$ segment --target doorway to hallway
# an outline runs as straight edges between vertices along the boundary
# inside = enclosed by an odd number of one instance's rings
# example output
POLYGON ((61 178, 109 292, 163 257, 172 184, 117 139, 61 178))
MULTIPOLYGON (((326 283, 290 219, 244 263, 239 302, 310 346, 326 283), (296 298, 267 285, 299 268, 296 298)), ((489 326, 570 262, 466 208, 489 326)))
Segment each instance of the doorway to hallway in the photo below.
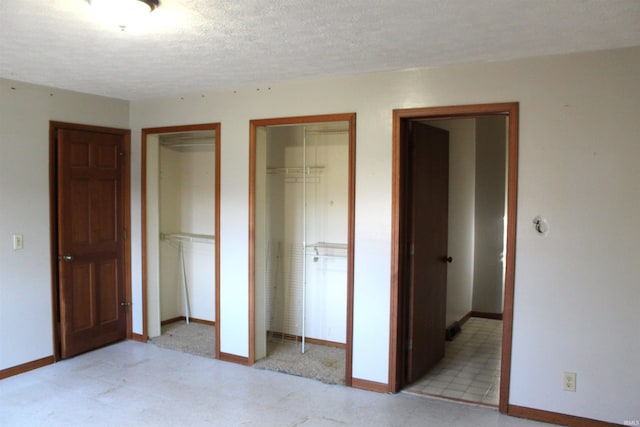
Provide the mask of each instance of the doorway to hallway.
MULTIPOLYGON (((394 111, 393 167, 394 171, 393 195, 392 314, 390 384, 393 390, 398 391, 417 381, 445 359, 445 336, 453 337, 453 342, 447 343, 447 353, 456 341, 469 336, 472 323, 459 326, 472 316, 503 318, 499 368, 499 394, 499 409, 507 412, 512 320, 517 168, 517 103, 510 103, 399 110, 394 111), (493 201, 487 201, 486 175, 472 176, 478 182, 461 190, 454 174, 460 154, 451 150, 451 161, 440 159, 435 164, 447 161, 451 168, 448 197, 429 201, 434 190, 431 184, 418 183, 415 168, 433 168, 428 159, 416 167, 412 145, 430 143, 428 138, 416 139, 415 127, 424 125, 445 129, 457 121, 466 121, 480 132, 492 118, 494 128, 501 128, 506 141, 502 149, 502 161, 499 156, 494 160, 502 174, 502 184, 490 184, 498 187, 493 201), (414 214, 415 199, 426 199, 427 212, 446 210, 426 234, 416 235, 415 230, 420 228, 424 214, 414 214), (478 197, 467 203, 466 220, 473 235, 461 236, 459 203, 465 192, 478 197), (443 349, 437 361, 430 360, 429 366, 416 368, 416 360, 423 364, 427 359, 415 355, 415 350, 423 347, 443 349), (424 245, 444 232, 445 244, 438 253, 422 253, 424 245), (492 227, 485 231, 487 203, 491 205, 492 227), (466 284, 461 288, 452 285, 452 280, 460 282, 460 268, 466 276, 466 284), (445 272, 422 274, 420 269, 435 268, 441 270, 445 272), (490 253, 493 262, 488 262, 480 255, 490 253), (445 281, 445 296, 433 290, 440 289, 445 281), (491 235, 492 246, 487 246, 486 235, 491 235), (426 334, 421 331, 435 327, 433 333, 426 334), (428 315, 420 311, 423 306, 428 315)), ((460 398, 469 390, 470 383, 453 386, 453 381, 458 376, 449 371, 448 386, 461 389, 447 397, 460 398)), ((485 154, 479 136, 472 146, 479 160, 485 154)), ((486 165, 479 165, 476 172, 486 173, 486 165)), ((474 154, 472 168, 476 169, 474 154)))

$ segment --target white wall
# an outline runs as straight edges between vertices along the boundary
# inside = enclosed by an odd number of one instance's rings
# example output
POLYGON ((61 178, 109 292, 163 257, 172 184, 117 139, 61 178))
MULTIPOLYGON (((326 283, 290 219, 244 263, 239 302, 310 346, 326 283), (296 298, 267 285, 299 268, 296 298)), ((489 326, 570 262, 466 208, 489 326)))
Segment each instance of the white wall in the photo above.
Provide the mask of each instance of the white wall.
POLYGON ((503 313, 503 295, 505 246, 505 211, 506 153, 507 132, 506 117, 484 117, 476 119, 475 213, 474 238, 473 296, 472 306, 473 311, 499 314, 503 313))
MULTIPOLYGON (((160 172, 156 177, 160 183, 160 200, 158 211, 148 210, 148 215, 160 215, 160 233, 174 233, 178 232, 211 235, 215 235, 215 155, 212 145, 196 151, 181 151, 160 147, 160 172)), ((212 241, 198 240, 191 242, 183 242, 184 260, 189 302, 189 314, 186 308, 178 242, 171 240, 162 240, 160 244, 160 296, 161 308, 160 321, 188 315, 201 320, 215 321, 215 247, 212 241)))
MULTIPOLYGON (((160 167, 159 154, 160 148, 159 135, 147 135, 146 158, 146 202, 147 216, 142 220, 146 222, 146 246, 147 287, 146 291, 147 307, 147 337, 156 337, 161 335, 161 314, 160 279, 160 216, 148 214, 154 212, 159 212, 160 190, 159 181, 160 167)), ((138 299, 142 289, 134 289, 132 293, 134 304, 141 303, 138 299)), ((134 324, 140 324, 136 317, 142 318, 142 310, 133 310, 134 324)), ((135 200, 134 195, 131 200, 135 200)))
POLYGON ((496 63, 463 65, 389 73, 381 73, 272 85, 270 90, 245 89, 132 102, 132 119, 136 142, 141 127, 216 121, 222 122, 221 273, 221 351, 244 356, 248 355, 248 260, 248 125, 249 119, 355 111, 357 115, 355 279, 353 374, 356 378, 385 383, 388 379, 391 197, 391 109, 401 108, 509 101, 521 102, 515 313, 511 389, 511 404, 619 422, 626 418, 637 419, 640 341, 637 320, 640 243, 640 168, 636 165, 640 154, 638 113, 640 109, 640 48, 631 49, 496 63), (566 370, 578 372, 578 393, 561 391, 561 373, 566 370), (535 234, 530 220, 539 213, 549 219, 550 231, 545 238, 535 234))
MULTIPOLYGON (((268 154, 263 161, 271 168, 301 168, 304 164, 323 168, 311 171, 304 181, 301 173, 265 173, 264 166, 258 165, 255 169, 264 171, 257 176, 257 181, 266 181, 266 219, 256 216, 256 235, 261 234, 266 227, 266 262, 256 254, 256 269, 267 267, 266 280, 256 280, 256 287, 266 287, 267 314, 266 324, 267 330, 302 336, 304 331, 306 337, 342 343, 346 343, 347 283, 347 250, 318 247, 318 258, 304 256, 303 241, 308 245, 324 242, 346 244, 348 240, 348 157, 349 135, 347 131, 336 133, 323 133, 310 129, 305 133, 305 126, 292 126, 272 127, 268 129, 268 140, 257 141, 258 146, 266 143, 268 154), (306 163, 302 160, 306 153, 306 163)), ((311 247, 306 253, 315 253, 311 247)), ((262 331, 257 330, 258 340, 262 331)), ((262 303, 256 297, 256 305, 262 303)))
MULTIPOLYGON (((159 167, 158 174, 154 177, 158 182, 158 210, 147 210, 147 216, 159 216, 159 233, 188 232, 182 229, 182 214, 181 191, 182 186, 181 155, 178 151, 159 146, 159 167)), ((179 267, 178 246, 174 241, 160 239, 158 248, 159 252, 159 274, 158 278, 160 306, 160 321, 166 320, 186 315, 183 308, 182 279, 179 267)), ((147 162, 156 160, 147 156, 147 162)), ((156 230, 150 230, 150 234, 154 232, 156 230)), ((150 334, 150 338, 156 336, 150 334)))
POLYGON ((49 356, 53 354, 52 322, 49 205, 49 120, 123 128, 129 128, 129 107, 128 102, 66 91, 0 79, 0 200, 0 370, 49 356), (15 232, 24 235, 24 249, 13 251, 12 236, 15 232))

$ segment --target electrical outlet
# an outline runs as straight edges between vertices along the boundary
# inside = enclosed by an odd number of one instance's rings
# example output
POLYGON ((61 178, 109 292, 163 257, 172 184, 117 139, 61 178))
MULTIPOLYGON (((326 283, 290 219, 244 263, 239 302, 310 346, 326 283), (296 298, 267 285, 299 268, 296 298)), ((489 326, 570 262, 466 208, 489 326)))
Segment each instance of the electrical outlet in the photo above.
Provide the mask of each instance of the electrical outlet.
POLYGON ((563 375, 563 390, 566 391, 575 392, 576 390, 576 373, 574 372, 564 372, 563 375))
POLYGON ((13 248, 14 250, 23 249, 23 235, 21 234, 14 234, 13 237, 13 248))

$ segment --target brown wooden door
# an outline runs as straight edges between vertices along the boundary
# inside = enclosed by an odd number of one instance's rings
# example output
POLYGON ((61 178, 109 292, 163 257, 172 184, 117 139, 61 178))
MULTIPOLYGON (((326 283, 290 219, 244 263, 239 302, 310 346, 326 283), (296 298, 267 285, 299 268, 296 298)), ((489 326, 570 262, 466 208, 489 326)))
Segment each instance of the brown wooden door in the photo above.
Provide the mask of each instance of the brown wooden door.
POLYGON ((58 277, 61 357, 66 358, 126 338, 126 318, 127 308, 124 281, 124 221, 123 154, 124 135, 73 129, 57 129, 57 177, 58 277))
POLYGON ((407 237, 410 245, 407 264, 409 291, 409 307, 407 367, 407 383, 411 383, 426 374, 444 355, 446 319, 446 293, 448 222, 448 163, 449 153, 448 132, 417 122, 413 122, 410 129, 408 166, 409 172, 407 224, 409 228, 407 237))

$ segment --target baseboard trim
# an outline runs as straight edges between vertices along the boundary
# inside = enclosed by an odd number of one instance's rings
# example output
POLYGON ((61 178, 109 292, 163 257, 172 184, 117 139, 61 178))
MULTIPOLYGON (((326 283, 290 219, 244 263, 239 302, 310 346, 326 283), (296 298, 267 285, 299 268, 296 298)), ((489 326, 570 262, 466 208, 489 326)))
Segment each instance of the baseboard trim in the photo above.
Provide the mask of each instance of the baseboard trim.
POLYGON ((390 384, 376 382, 372 381, 355 378, 353 378, 351 384, 352 387, 355 388, 371 391, 382 393, 387 393, 391 391, 389 385, 390 384))
POLYGON ((134 341, 145 343, 148 341, 147 337, 143 337, 145 336, 142 334, 133 333, 131 339, 134 341))
MULTIPOLYGON (((313 344, 322 345, 337 348, 346 349, 346 344, 342 343, 325 340, 318 339, 307 337, 305 337, 305 342, 313 344)), ((273 337, 291 341, 301 342, 302 338, 301 336, 279 332, 271 331, 267 331, 267 336, 271 335, 273 337)))
MULTIPOLYGON (((215 321, 213 321, 201 319, 190 317, 189 320, 190 322, 203 324, 207 325, 214 326, 216 325, 215 321)), ((161 322, 161 326, 165 326, 165 325, 181 321, 186 321, 186 317, 184 316, 180 316, 162 321, 161 322)))
POLYGON ((346 344, 344 343, 335 342, 331 341, 323 340, 312 338, 305 338, 305 341, 312 344, 322 345, 336 348, 345 349, 346 349, 346 344))
POLYGON ((243 365, 247 366, 249 365, 248 358, 249 357, 244 357, 227 353, 221 352, 220 352, 219 356, 219 360, 234 363, 243 365))
POLYGON ((485 318, 485 319, 502 320, 503 318, 503 314, 501 313, 493 313, 485 312, 473 311, 470 313, 470 317, 485 318))
POLYGON ((460 326, 464 325, 472 316, 473 311, 471 311, 469 312, 461 318, 458 322, 460 326))
POLYGON ((618 424, 570 415, 514 405, 509 405, 507 413, 512 416, 561 425, 569 427, 601 427, 618 426, 623 424, 618 424))
POLYGON ((23 373, 39 368, 49 365, 54 363, 54 356, 53 355, 29 362, 23 364, 0 370, 0 380, 23 373))

